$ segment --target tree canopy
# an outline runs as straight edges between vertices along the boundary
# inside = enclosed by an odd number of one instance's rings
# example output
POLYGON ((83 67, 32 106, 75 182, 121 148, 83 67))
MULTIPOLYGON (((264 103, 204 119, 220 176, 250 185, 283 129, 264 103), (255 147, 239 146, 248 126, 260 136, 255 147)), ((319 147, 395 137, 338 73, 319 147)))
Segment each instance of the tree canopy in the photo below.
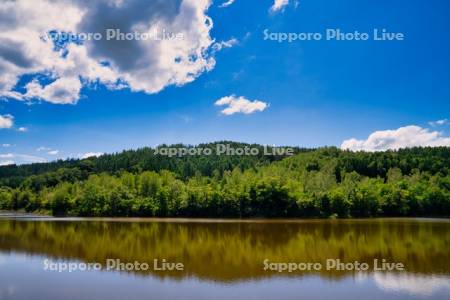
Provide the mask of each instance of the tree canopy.
MULTIPOLYGON (((342 217, 413 216, 450 216, 450 147, 415 148, 372 153, 343 151, 333 147, 315 149, 305 149, 295 148, 295 155, 289 157, 266 155, 261 150, 257 156, 200 155, 176 157, 155 155, 153 149, 146 148, 81 160, 68 160, 49 163, 0 167, 0 209, 49 212, 59 216, 119 216, 226 217, 342 217)), ((198 145, 202 147, 215 147, 216 143, 198 145)), ((248 144, 232 143, 237 148, 248 144)), ((262 145, 250 145, 262 149, 262 145)))

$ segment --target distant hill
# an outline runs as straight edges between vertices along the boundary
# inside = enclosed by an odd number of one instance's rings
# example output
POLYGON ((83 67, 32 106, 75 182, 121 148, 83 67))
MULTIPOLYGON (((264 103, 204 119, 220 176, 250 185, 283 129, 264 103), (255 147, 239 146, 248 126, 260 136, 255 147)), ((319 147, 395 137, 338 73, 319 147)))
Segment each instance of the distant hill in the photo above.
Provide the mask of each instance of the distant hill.
MULTIPOLYGON (((155 148, 147 147, 135 150, 127 150, 119 153, 105 154, 99 157, 92 157, 84 159, 75 159, 61 160, 45 163, 37 163, 22 165, 14 165, 0 166, 0 186, 18 187, 26 181, 37 189, 43 186, 53 186, 62 181, 74 181, 87 179, 88 175, 105 172, 111 174, 115 174, 125 171, 135 173, 146 171, 155 171, 168 170, 173 172, 181 178, 186 179, 198 173, 205 176, 212 176, 214 171, 221 173, 239 166, 242 170, 267 164, 273 161, 280 160, 286 156, 278 155, 264 155, 264 145, 242 143, 227 141, 219 141, 211 143, 200 144, 195 146, 182 144, 160 145, 159 148, 207 148, 216 150, 218 145, 228 145, 233 149, 249 147, 258 149, 259 155, 217 155, 213 150, 211 155, 185 155, 181 157, 170 157, 166 155, 155 154, 155 148)), ((293 147, 295 153, 312 151, 312 149, 293 147)))
MULTIPOLYGON (((49 212, 55 215, 90 216, 151 216, 192 217, 367 217, 388 216, 450 216, 450 147, 415 148, 372 153, 343 151, 334 147, 314 149, 293 148, 293 156, 273 155, 264 155, 264 146, 230 142, 218 142, 194 146, 170 145, 171 149, 214 149, 220 144, 229 144, 232 149, 251 147, 258 150, 256 155, 219 155, 213 150, 210 155, 188 155, 171 157, 155 153, 155 149, 145 148, 78 160, 69 160, 18 166, 5 166, 0 168, 0 209, 49 212)), ((159 150, 170 147, 163 145, 159 150)))

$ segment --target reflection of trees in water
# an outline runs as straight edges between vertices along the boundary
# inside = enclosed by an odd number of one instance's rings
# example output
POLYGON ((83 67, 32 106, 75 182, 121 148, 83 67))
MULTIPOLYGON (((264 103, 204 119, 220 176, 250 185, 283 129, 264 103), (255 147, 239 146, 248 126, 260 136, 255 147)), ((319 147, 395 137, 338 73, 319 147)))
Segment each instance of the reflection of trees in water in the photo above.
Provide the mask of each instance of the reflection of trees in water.
MULTIPOLYGON (((41 254, 54 257, 104 263, 107 258, 117 258, 124 262, 151 262, 156 258, 185 263, 185 272, 152 272, 157 276, 181 277, 191 275, 216 280, 235 280, 277 275, 278 273, 263 271, 263 262, 265 258, 273 262, 318 262, 325 263, 326 258, 338 258, 346 262, 358 261, 372 263, 375 258, 404 263, 408 272, 427 274, 450 274, 450 223, 438 221, 390 220, 364 220, 285 222, 211 222, 207 223, 157 222, 53 221, 25 221, 4 220, 0 222, 0 249, 4 251, 22 251, 32 254, 41 254)), ((337 278, 353 272, 321 271, 320 276, 337 278)))

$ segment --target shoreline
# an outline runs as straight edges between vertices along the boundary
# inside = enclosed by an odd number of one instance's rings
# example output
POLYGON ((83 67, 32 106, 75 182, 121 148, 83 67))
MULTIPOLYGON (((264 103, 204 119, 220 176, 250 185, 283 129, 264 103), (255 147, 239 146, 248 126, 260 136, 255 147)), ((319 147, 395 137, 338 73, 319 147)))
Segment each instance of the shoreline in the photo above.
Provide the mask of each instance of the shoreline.
POLYGON ((200 218, 178 217, 69 217, 57 217, 49 215, 29 213, 5 211, 0 211, 0 220, 16 219, 17 220, 31 220, 54 221, 95 221, 118 222, 142 222, 175 223, 312 223, 319 222, 340 223, 351 222, 384 221, 433 221, 450 222, 450 218, 440 217, 390 217, 368 218, 212 218, 204 217, 200 218))

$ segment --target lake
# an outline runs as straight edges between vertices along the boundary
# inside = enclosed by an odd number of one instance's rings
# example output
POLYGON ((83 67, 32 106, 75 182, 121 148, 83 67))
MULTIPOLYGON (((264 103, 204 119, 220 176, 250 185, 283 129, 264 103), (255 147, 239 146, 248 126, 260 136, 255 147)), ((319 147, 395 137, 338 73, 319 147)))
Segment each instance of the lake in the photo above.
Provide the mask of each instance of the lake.
POLYGON ((93 219, 71 218, 64 219, 2 216, 0 220, 0 299, 193 299, 385 299, 450 299, 450 220, 441 219, 309 220, 256 220, 252 221, 173 219, 93 219))

